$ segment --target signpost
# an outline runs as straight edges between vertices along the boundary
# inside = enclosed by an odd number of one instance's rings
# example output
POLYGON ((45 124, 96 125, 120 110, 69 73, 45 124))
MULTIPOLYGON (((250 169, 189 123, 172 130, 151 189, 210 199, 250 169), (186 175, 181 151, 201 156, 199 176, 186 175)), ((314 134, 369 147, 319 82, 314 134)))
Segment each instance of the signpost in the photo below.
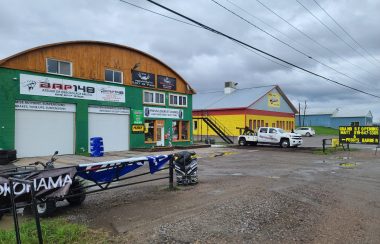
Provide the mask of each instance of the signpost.
POLYGON ((377 126, 340 126, 339 129, 339 142, 342 143, 350 144, 351 143, 372 144, 376 145, 379 144, 379 127, 377 126))

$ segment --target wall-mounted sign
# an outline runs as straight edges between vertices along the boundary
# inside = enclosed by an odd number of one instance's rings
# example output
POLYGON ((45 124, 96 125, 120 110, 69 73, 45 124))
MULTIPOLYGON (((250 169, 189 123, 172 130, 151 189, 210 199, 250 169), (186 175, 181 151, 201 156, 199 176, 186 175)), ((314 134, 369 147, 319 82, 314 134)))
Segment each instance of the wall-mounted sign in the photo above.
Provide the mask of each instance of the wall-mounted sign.
POLYGON ((379 127, 377 126, 342 126, 340 127, 339 128, 339 142, 342 143, 353 143, 372 144, 379 144, 379 127))
POLYGON ((183 119, 183 110, 181 109, 170 109, 166 108, 150 107, 144 107, 144 117, 147 118, 164 118, 179 119, 183 119))
POLYGON ((135 133, 144 133, 145 129, 145 126, 143 125, 132 125, 132 132, 135 133))
POLYGON ((148 87, 154 88, 155 86, 155 75, 151 73, 149 73, 138 71, 133 70, 132 73, 132 84, 134 85, 148 87))
POLYGON ((133 108, 132 113, 132 124, 143 124, 143 110, 134 110, 133 108))
POLYGON ((91 113, 95 113, 112 114, 130 114, 130 109, 128 108, 122 107, 118 107, 100 106, 89 106, 88 108, 88 112, 91 113))
POLYGON ((274 93, 270 92, 269 94, 268 92, 268 107, 275 107, 279 108, 280 106, 280 97, 281 97, 279 93, 274 93))
POLYGON ((48 111, 69 112, 75 112, 77 107, 73 104, 59 103, 45 102, 33 101, 17 100, 15 104, 15 109, 18 110, 31 110, 48 111))
POLYGON ((99 101, 120 102, 125 103, 125 88, 116 86, 98 84, 79 81, 57 78, 23 74, 20 74, 20 94, 31 95, 66 98, 79 99, 95 100, 99 101))
POLYGON ((174 78, 169 77, 165 76, 158 75, 157 80, 157 88, 165 89, 170 90, 176 90, 176 79, 174 78))

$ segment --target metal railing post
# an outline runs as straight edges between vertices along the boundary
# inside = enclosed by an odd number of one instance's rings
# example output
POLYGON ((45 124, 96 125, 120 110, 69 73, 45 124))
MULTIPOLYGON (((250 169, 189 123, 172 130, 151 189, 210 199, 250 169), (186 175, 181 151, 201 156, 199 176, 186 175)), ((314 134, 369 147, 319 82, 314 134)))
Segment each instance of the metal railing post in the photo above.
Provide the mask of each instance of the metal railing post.
POLYGON ((325 153, 325 151, 326 139, 322 139, 323 144, 322 142, 323 146, 323 153, 325 153))
POLYGON ((169 189, 172 190, 174 189, 174 155, 173 155, 169 162, 169 189))
POLYGON ((12 211, 14 223, 15 229, 16 238, 16 242, 17 244, 21 244, 20 233, 18 220, 17 213, 16 205, 15 201, 14 186, 12 179, 9 180, 10 190, 10 194, 12 207, 12 211))
POLYGON ((41 230, 40 219, 37 208, 37 201, 35 197, 35 190, 32 183, 30 184, 31 190, 32 204, 32 208, 34 213, 36 225, 38 238, 39 240, 39 244, 42 244, 43 242, 42 232, 41 230))

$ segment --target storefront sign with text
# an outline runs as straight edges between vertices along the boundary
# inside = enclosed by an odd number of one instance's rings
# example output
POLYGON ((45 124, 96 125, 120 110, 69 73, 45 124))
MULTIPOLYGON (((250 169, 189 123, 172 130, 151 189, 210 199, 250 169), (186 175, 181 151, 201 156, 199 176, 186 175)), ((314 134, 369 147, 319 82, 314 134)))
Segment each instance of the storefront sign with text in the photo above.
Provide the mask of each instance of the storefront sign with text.
POLYGON ((148 107, 144 107, 144 117, 147 118, 164 118, 179 119, 183 119, 183 110, 181 109, 172 109, 166 108, 148 107))
POLYGON ((105 85, 92 83, 66 79, 40 76, 24 74, 20 74, 20 94, 29 95, 33 95, 64 98, 81 99, 114 102, 118 102, 125 103, 125 88, 116 86, 105 85))

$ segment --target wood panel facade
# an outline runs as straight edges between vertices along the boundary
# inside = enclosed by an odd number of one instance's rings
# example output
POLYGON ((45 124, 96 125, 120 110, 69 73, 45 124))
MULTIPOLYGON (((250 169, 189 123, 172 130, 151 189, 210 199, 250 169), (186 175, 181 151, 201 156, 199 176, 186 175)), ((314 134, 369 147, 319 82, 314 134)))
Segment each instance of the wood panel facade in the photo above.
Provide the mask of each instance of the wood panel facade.
POLYGON ((111 69, 118 70, 123 72, 123 85, 132 86, 132 68, 138 63, 140 64, 137 70, 144 72, 156 74, 156 89, 161 90, 157 88, 157 75, 161 75, 176 78, 177 83, 176 92, 187 94, 191 94, 195 93, 194 91, 181 76, 168 66, 156 58, 150 55, 135 49, 120 45, 109 43, 89 41, 78 41, 74 42, 68 42, 52 44, 39 47, 22 52, 0 61, 0 67, 43 73, 47 72, 46 60, 50 58, 62 61, 67 61, 72 63, 72 77, 74 77, 88 80, 105 81, 105 69, 111 69))

